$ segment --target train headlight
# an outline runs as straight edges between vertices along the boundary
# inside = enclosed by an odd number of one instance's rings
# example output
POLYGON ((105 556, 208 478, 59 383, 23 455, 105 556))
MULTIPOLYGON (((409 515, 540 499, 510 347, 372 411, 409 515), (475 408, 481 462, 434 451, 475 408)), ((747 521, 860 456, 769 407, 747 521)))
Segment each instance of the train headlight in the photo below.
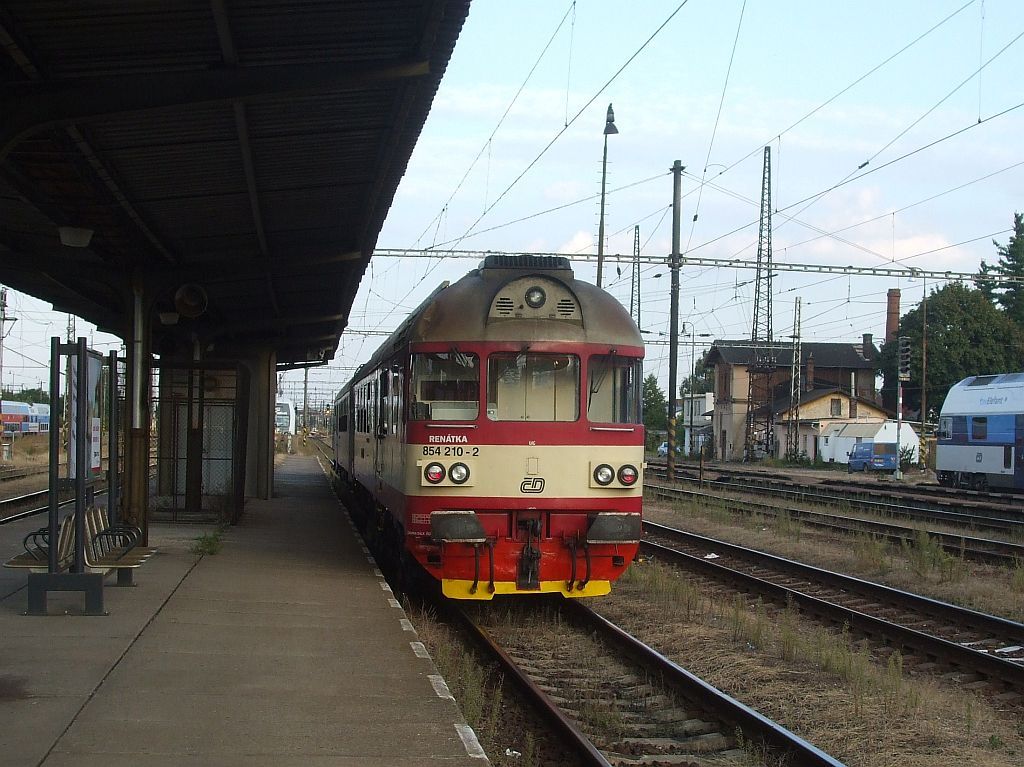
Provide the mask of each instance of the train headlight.
POLYGON ((607 464, 600 464, 594 469, 593 476, 594 480, 598 485, 605 486, 609 485, 615 477, 615 473, 612 467, 607 464))
POLYGON ((635 466, 626 464, 620 467, 617 476, 619 481, 622 485, 631 486, 637 482, 639 475, 637 468, 635 466))
POLYGON ((525 300, 528 306, 534 309, 539 309, 546 303, 546 294, 542 287, 537 286, 533 286, 526 291, 525 300))
POLYGON ((449 468, 448 473, 449 479, 456 484, 462 484, 466 482, 470 475, 469 467, 463 463, 455 463, 449 468))
POLYGON ((439 463, 434 462, 427 465, 424 470, 424 476, 427 481, 432 484, 437 484, 444 480, 446 472, 444 466, 439 463))

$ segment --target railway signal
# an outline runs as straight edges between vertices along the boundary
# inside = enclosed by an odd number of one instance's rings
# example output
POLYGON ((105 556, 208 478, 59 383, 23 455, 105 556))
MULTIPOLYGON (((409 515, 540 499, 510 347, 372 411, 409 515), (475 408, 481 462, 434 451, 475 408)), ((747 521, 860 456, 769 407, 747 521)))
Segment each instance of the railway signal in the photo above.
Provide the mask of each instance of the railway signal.
POLYGON ((910 360, 911 356, 910 345, 910 337, 901 336, 898 340, 899 345, 898 354, 898 381, 909 381, 911 377, 910 372, 910 360))

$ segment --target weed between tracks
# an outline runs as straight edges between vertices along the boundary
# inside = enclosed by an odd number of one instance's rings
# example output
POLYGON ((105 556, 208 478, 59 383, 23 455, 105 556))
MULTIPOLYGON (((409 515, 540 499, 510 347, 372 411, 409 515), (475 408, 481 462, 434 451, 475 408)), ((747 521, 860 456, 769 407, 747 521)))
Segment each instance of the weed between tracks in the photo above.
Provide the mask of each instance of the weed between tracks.
POLYGON ((647 498, 644 515, 652 520, 741 545, 749 546, 825 568, 879 581, 887 585, 1018 621, 1024 621, 1024 561, 1008 567, 968 561, 955 553, 948 553, 924 531, 919 531, 913 545, 893 545, 870 534, 838 535, 810 529, 795 521, 781 523, 783 528, 789 530, 790 523, 801 530, 800 534, 782 533, 776 519, 759 515, 738 514, 721 509, 721 501, 692 500, 670 503, 647 498))
POLYGON ((968 574, 968 567, 962 556, 952 555, 945 551, 937 539, 931 537, 924 531, 918 530, 912 544, 905 540, 900 541, 902 553, 915 574, 922 576, 937 574, 941 582, 959 583, 965 580, 968 574))
POLYGON ((522 707, 515 695, 506 691, 504 676, 488 666, 483 665, 457 632, 439 621, 432 610, 406 606, 420 639, 426 646, 467 721, 473 728, 494 767, 538 767, 548 764, 573 764, 572 760, 564 761, 561 754, 552 759, 543 729, 522 707))

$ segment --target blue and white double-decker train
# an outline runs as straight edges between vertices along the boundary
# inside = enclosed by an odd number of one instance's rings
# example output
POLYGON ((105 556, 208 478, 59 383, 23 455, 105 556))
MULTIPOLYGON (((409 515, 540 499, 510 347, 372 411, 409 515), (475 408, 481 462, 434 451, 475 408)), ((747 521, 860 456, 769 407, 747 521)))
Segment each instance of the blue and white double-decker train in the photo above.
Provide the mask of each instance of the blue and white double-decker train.
POLYGON ((940 414, 936 456, 936 473, 940 484, 951 487, 965 487, 981 490, 991 488, 1024 490, 1024 372, 973 376, 959 382, 949 390, 940 414))

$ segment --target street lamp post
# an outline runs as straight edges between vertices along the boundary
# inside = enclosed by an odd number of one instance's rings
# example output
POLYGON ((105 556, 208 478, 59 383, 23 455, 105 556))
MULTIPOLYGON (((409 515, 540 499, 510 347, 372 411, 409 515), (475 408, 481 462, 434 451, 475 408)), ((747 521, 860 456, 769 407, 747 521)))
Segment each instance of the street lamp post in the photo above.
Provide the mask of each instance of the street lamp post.
POLYGON ((689 388, 689 419, 690 423, 688 444, 687 447, 687 455, 692 458, 695 443, 694 426, 694 411, 695 367, 695 334, 693 325, 691 322, 689 327, 691 342, 691 372, 689 388))
POLYGON ((695 406, 696 385, 695 380, 695 355, 696 337, 700 337, 705 338, 714 335, 709 333, 703 333, 697 334, 692 322, 688 325, 691 342, 691 373, 689 381, 688 393, 689 417, 689 433, 687 443, 687 454, 690 458, 696 451, 695 416, 694 408, 695 406))
POLYGON ((602 283, 604 248, 604 224, 607 154, 607 141, 609 135, 619 134, 614 122, 614 115, 612 104, 609 104, 606 115, 606 123, 604 129, 604 136, 599 221, 599 229, 596 285, 601 288, 602 283))

